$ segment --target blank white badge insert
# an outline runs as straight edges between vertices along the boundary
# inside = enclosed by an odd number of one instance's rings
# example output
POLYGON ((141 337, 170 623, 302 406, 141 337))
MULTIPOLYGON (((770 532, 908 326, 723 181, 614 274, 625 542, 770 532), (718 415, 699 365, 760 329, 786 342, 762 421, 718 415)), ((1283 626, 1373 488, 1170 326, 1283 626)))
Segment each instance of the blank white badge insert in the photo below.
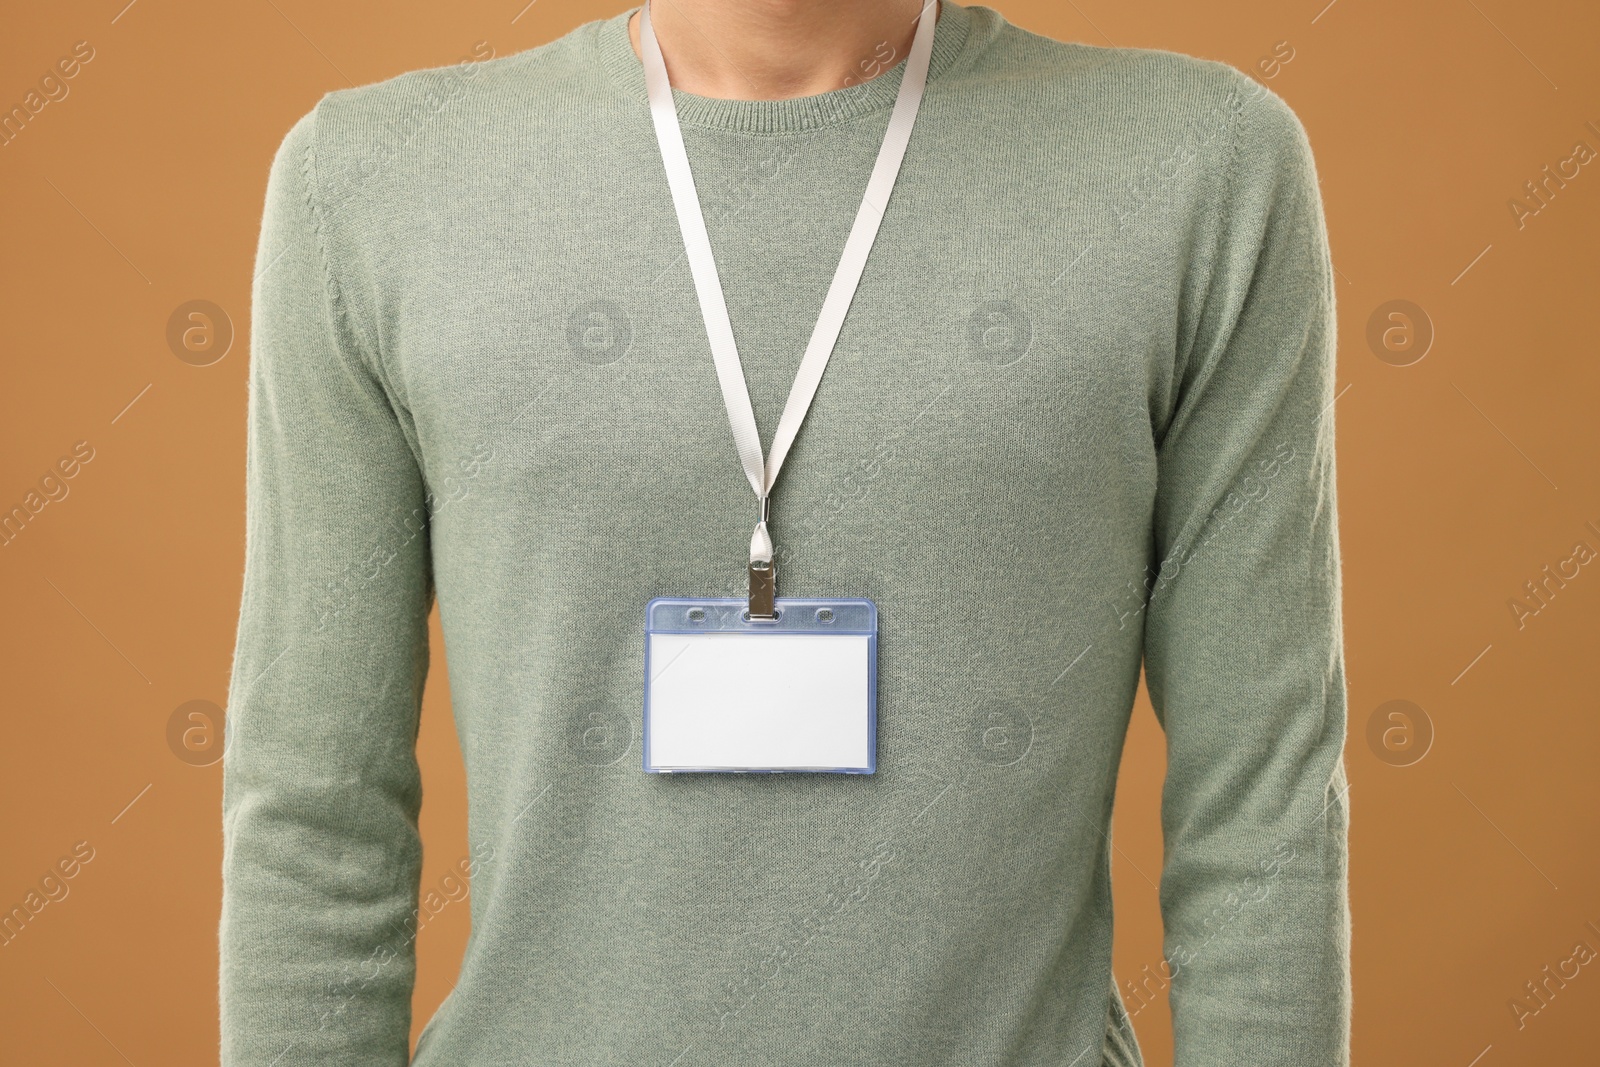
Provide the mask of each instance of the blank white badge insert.
POLYGON ((871 774, 875 769, 876 611, 870 600, 807 600, 778 598, 778 620, 748 620, 746 600, 659 598, 647 607, 644 755, 646 771, 811 771, 871 774))

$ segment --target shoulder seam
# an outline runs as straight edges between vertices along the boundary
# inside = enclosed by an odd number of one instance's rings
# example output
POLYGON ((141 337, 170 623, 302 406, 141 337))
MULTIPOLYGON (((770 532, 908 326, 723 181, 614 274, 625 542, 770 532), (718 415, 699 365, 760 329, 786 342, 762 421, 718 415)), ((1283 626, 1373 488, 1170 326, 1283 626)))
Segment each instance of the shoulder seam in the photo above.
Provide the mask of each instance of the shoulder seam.
MULTIPOLYGON (((1233 121, 1225 172, 1222 204, 1224 208, 1232 202, 1236 181, 1240 148, 1243 138, 1243 129, 1247 122, 1247 116, 1253 101, 1247 99, 1239 108, 1236 115, 1237 121, 1233 121)), ((1230 97, 1240 93, 1239 87, 1235 86, 1230 92, 1230 97)), ((1265 87, 1258 87, 1258 97, 1265 94, 1265 87)), ((1257 86, 1254 81, 1250 80, 1251 86, 1257 86)), ((1238 75, 1244 77, 1248 80, 1248 76, 1238 75)))
POLYGON ((359 339, 362 349, 361 358, 367 370, 383 382, 387 390, 387 381, 381 370, 376 338, 370 335, 351 312, 349 301, 333 269, 332 258, 325 224, 326 212, 320 190, 320 169, 317 148, 321 133, 321 111, 326 95, 312 108, 309 135, 300 163, 301 177, 305 192, 307 209, 312 221, 324 284, 335 314, 347 333, 359 339))
MULTIPOLYGON (((1255 91, 1254 98, 1246 103, 1246 108, 1263 105, 1270 106, 1274 100, 1288 122, 1293 148, 1285 150, 1297 155, 1303 152, 1305 165, 1309 168, 1305 176, 1312 183, 1297 195, 1310 198, 1311 213, 1319 220, 1313 223, 1322 229, 1321 242, 1328 252, 1327 258, 1318 257, 1313 249, 1309 254, 1321 260, 1316 268, 1323 284, 1319 296, 1320 300, 1331 302, 1333 298, 1333 278, 1331 260, 1331 244, 1322 215, 1320 186, 1308 134, 1302 121, 1288 101, 1265 85, 1244 74, 1255 91)), ((1231 153, 1228 191, 1230 200, 1240 151, 1245 123, 1241 121, 1235 135, 1231 153)), ((1275 190, 1275 196, 1281 195, 1275 190)))

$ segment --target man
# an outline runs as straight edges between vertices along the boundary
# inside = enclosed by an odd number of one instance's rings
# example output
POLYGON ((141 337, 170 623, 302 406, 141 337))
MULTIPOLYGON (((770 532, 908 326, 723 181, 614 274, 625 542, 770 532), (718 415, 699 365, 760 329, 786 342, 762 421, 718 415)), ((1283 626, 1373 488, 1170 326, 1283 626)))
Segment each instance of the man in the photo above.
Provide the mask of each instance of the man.
POLYGON ((1142 1061, 1112 969, 1109 815, 1141 663, 1167 739, 1162 887, 1166 959, 1126 984, 1129 997, 1171 996, 1179 1066, 1323 1067, 1348 1063, 1345 706, 1333 427, 1335 314, 1327 236, 1307 136, 1286 103, 1229 66, 1162 51, 1064 45, 950 0, 666 0, 586 25, 539 49, 328 94, 284 139, 267 186, 252 330, 246 571, 224 764, 223 1064, 406 1064, 416 934, 442 898, 419 888, 417 729, 432 598, 440 601, 456 723, 468 776, 472 935, 455 989, 422 1032, 413 1062, 426 1065, 1135 1065, 1142 1061), (670 762, 659 599, 726 623, 733 672, 672 691, 689 733, 718 745, 738 730, 703 707, 727 685, 772 746, 764 755, 670 762), (837 670, 774 638, 827 597, 877 613, 837 670), (842 679, 838 698, 802 705, 839 726, 863 762, 785 759, 807 725, 778 722, 789 694, 842 679), (789 673, 730 684, 748 645, 789 673))

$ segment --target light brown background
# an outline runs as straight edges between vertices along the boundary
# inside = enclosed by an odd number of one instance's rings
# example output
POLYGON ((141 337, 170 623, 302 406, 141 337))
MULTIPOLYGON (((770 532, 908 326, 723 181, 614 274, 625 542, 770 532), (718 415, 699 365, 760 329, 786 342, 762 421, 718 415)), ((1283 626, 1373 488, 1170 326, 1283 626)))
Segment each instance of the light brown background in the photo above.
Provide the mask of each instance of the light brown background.
MULTIPOLYGON (((1528 4, 1508 0, 1123 2, 994 2, 1012 22, 1060 39, 1185 51, 1255 71, 1302 116, 1317 154, 1338 274, 1341 344, 1337 409, 1349 679, 1356 1062, 1490 1067, 1595 1061, 1600 960, 1585 965, 1519 1028, 1509 1002, 1583 943, 1600 951, 1596 753, 1600 561, 1586 565, 1520 630, 1507 602, 1581 541, 1600 550, 1600 439, 1592 301, 1600 281, 1600 163, 1585 165, 1520 228, 1507 203, 1581 141, 1600 151, 1599 11, 1576 0, 1528 4), (1419 304, 1437 332, 1425 359, 1395 367, 1368 345, 1368 319, 1396 298, 1419 304), (1381 704, 1402 698, 1420 706, 1435 734, 1422 760, 1401 731, 1373 747, 1367 725, 1381 704), (1289 63, 1256 67, 1276 51, 1289 63)), ((465 58, 483 41, 499 56, 537 46, 622 4, 557 0, 435 3, 102 0, 74 5, 8 4, 0 34, 0 106, 11 107, 83 39, 96 54, 1 153, 0 511, 18 503, 79 440, 95 454, 0 556, 4 662, 0 911, 18 903, 79 840, 95 855, 13 943, 0 948, 0 1043, 6 1063, 181 1065, 215 1062, 221 766, 190 766, 168 746, 168 720, 185 701, 224 702, 241 584, 248 296, 267 165, 284 132, 326 91, 465 58), (166 342, 168 316, 190 299, 214 300, 233 321, 233 348, 209 367, 180 361, 166 342)), ((1117 971, 1126 980, 1161 960, 1159 915, 1161 736, 1142 699, 1127 752, 1116 817, 1117 971)), ((429 681, 423 724, 425 887, 466 853, 463 784, 441 654, 429 681)), ((466 903, 452 903, 422 931, 415 1030, 450 989, 469 925, 466 903)), ((1166 1004, 1158 1000, 1134 1019, 1151 1065, 1171 1063, 1166 1004)))

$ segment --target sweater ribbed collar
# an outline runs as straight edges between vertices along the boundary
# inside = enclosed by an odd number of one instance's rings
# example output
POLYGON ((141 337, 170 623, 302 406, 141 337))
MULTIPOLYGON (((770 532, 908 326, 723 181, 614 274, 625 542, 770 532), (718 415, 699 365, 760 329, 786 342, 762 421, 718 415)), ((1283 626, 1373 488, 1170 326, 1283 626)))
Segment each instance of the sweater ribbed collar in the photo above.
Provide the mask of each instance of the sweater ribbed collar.
MULTIPOLYGON (((673 88, 680 124, 748 133, 775 133, 804 130, 843 123, 893 105, 904 70, 904 56, 900 56, 894 67, 858 84, 810 96, 776 100, 737 100, 700 96, 673 88)), ((599 61, 623 92, 642 108, 649 108, 642 62, 633 49, 626 25, 637 6, 599 22, 593 40, 599 61)), ((971 16, 966 7, 948 0, 938 0, 940 7, 929 63, 928 86, 959 57, 969 42, 971 16)))

